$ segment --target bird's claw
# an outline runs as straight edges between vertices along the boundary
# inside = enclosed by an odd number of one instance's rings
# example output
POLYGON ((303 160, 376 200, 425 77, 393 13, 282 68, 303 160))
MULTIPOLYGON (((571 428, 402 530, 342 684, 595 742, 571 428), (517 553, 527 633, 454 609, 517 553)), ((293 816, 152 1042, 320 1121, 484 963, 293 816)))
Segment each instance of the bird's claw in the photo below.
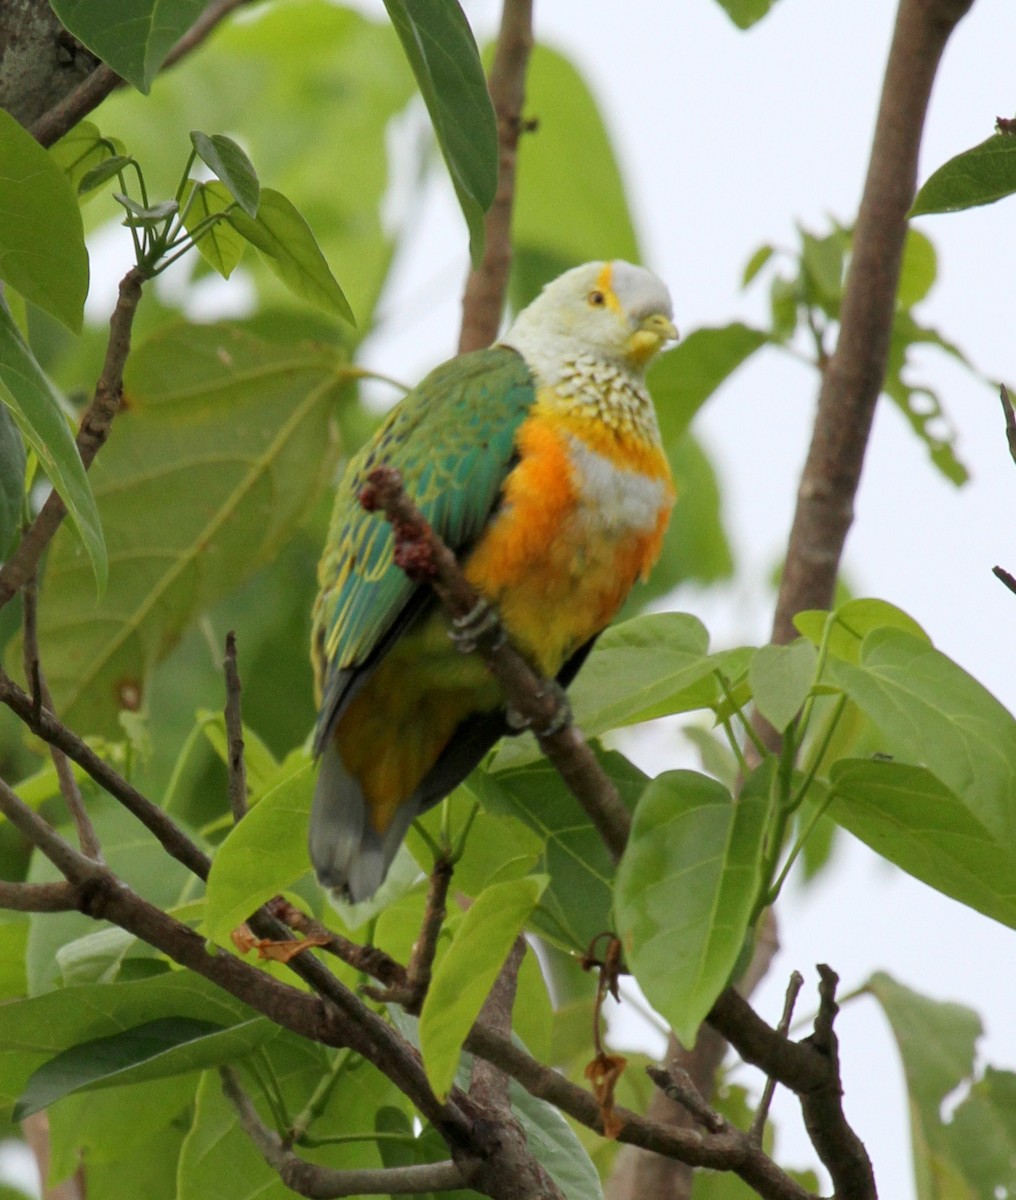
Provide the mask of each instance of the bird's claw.
POLYGON ((525 716, 516 709, 510 706, 506 710, 506 721, 512 733, 519 733, 530 728, 538 738, 553 736, 571 722, 573 714, 566 692, 555 680, 548 680, 539 697, 553 696, 556 702, 554 714, 546 724, 538 728, 532 719, 525 716))
MULTIPOLYGON (((480 638, 485 634, 499 628, 499 617, 493 606, 484 598, 480 597, 472 609, 461 617, 453 618, 449 636, 458 650, 465 654, 472 653, 476 648, 480 638)), ((502 629, 499 641, 503 641, 504 633, 502 629)))

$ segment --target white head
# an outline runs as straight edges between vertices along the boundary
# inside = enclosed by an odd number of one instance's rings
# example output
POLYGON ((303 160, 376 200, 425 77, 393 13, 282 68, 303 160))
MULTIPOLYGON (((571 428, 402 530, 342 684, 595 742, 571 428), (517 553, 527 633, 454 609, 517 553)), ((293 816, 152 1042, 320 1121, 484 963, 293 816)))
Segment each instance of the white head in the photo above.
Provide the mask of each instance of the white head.
POLYGON ((677 338, 670 295, 662 281, 647 269, 619 260, 589 263, 569 270, 545 286, 540 295, 520 313, 500 342, 517 350, 548 384, 553 382, 561 369, 582 356, 608 360, 639 377, 650 359, 666 342, 677 338))

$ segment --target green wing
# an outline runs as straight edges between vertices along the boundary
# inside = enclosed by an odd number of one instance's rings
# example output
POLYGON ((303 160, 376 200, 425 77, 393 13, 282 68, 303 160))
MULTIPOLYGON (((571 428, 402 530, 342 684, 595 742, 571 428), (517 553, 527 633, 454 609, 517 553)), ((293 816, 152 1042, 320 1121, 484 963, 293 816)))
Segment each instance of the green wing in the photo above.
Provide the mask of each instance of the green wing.
POLYGON ((444 541, 456 552, 476 541, 495 503, 514 456, 514 434, 534 402, 535 392, 530 370, 517 352, 500 346, 457 357, 437 368, 402 400, 366 446, 352 459, 339 485, 326 548, 319 569, 320 593, 315 607, 312 643, 318 686, 324 698, 318 726, 319 742, 358 671, 398 622, 418 589, 393 562, 393 538, 384 515, 364 512, 357 499, 371 470, 383 464, 400 470, 406 490, 444 541))

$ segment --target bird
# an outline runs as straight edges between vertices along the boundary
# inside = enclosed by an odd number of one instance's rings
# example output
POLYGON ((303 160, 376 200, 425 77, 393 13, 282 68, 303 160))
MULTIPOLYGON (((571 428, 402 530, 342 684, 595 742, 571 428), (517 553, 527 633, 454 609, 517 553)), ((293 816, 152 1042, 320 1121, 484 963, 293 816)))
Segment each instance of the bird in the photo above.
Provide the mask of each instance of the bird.
POLYGON ((364 511, 359 497, 372 470, 384 464, 399 470, 407 494, 458 558, 467 579, 496 613, 512 642, 545 677, 567 686, 637 580, 646 577, 659 555, 676 493, 644 373, 651 358, 677 336, 668 287, 647 268, 616 260, 578 265, 549 282, 492 347, 454 357, 433 370, 393 408, 370 441, 350 460, 338 486, 312 616, 311 651, 319 709, 312 747, 319 763, 309 827, 309 853, 318 881, 340 899, 356 903, 374 896, 413 820, 459 785, 509 727, 504 696, 479 656, 456 649, 429 584, 413 583, 393 560, 393 532, 381 514, 364 511))

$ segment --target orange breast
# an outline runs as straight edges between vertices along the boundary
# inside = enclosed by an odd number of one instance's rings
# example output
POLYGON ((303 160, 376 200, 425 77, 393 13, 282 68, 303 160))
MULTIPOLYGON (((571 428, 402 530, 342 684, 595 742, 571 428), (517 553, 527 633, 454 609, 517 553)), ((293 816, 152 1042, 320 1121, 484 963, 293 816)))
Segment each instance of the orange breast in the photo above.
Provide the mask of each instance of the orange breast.
POLYGON ((520 461, 505 482, 502 507, 466 564, 466 575, 496 606, 509 632, 547 674, 555 674, 568 657, 614 617, 636 579, 646 574, 658 556, 674 495, 666 462, 658 448, 617 437, 605 441, 598 423, 585 422, 595 433, 590 440, 580 422, 562 421, 557 414, 544 414, 538 406, 516 435, 520 461))

